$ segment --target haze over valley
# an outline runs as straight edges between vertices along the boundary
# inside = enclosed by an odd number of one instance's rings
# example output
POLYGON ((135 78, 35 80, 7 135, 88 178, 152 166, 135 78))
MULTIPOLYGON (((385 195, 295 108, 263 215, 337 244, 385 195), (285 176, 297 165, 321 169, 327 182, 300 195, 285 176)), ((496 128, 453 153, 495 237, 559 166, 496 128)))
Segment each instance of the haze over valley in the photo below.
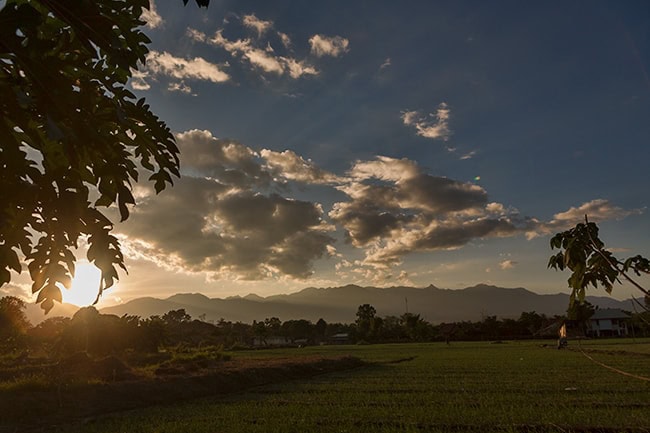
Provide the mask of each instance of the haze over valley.
MULTIPOLYGON (((566 314, 568 295, 564 293, 540 295, 524 288, 503 288, 482 284, 458 290, 441 289, 433 286, 423 288, 405 287, 378 288, 351 285, 327 288, 308 288, 292 294, 262 297, 254 294, 224 298, 210 298, 202 294, 194 293, 177 294, 166 298, 142 297, 122 304, 99 309, 102 314, 135 315, 145 318, 154 315, 162 315, 171 310, 183 309, 195 319, 217 322, 221 319, 247 323, 272 317, 276 317, 283 321, 294 319, 305 319, 315 322, 321 318, 329 322, 353 323, 358 306, 367 303, 373 305, 380 316, 400 316, 406 312, 418 314, 424 319, 432 323, 481 320, 485 317, 495 315, 501 318, 517 318, 523 312, 533 311, 550 316, 566 314)), ((618 308, 632 311, 631 301, 621 301, 605 296, 588 296, 587 301, 601 308, 618 308)), ((38 307, 33 305, 28 308, 29 319, 35 324, 46 318, 38 307)), ((51 315, 72 315, 78 307, 67 304, 55 307, 51 315)))

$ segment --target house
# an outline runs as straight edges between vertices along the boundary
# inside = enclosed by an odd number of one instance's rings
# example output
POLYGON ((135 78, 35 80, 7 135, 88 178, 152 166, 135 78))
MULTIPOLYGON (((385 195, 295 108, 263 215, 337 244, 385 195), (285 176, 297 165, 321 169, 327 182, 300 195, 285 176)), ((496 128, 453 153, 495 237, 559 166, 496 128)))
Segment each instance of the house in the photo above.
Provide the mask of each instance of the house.
POLYGON ((252 341, 252 347, 277 347, 288 346, 292 344, 292 340, 287 337, 281 336, 269 336, 265 337, 254 337, 252 341))
POLYGON ((609 308, 605 309, 597 309, 589 319, 587 327, 587 334, 590 336, 595 337, 628 336, 628 322, 630 318, 629 314, 619 309, 614 309, 609 308))
POLYGON ((328 338, 328 343, 331 344, 347 344, 350 342, 348 333, 338 333, 333 335, 328 338))

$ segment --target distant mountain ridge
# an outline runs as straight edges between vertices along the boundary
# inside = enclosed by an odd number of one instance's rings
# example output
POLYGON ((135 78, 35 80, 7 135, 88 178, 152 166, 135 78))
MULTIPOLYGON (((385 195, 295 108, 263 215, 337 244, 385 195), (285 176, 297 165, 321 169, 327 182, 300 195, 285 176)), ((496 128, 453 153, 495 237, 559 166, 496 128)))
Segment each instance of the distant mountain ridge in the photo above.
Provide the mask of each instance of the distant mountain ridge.
MULTIPOLYGON (((504 288, 482 284, 458 290, 441 289, 431 285, 425 288, 403 287, 378 288, 353 285, 325 288, 307 288, 295 293, 263 297, 253 294, 224 298, 211 298, 199 293, 177 294, 165 299, 149 298, 138 298, 119 305, 100 309, 103 314, 115 314, 121 316, 125 314, 141 316, 161 315, 168 311, 183 308, 194 318, 204 317, 209 321, 217 321, 222 318, 229 321, 239 321, 247 323, 271 317, 277 317, 283 321, 294 319, 306 319, 314 322, 321 318, 329 322, 353 322, 359 305, 368 303, 374 306, 379 316, 393 315, 398 316, 406 312, 418 314, 431 323, 449 322, 468 320, 475 321, 487 316, 495 315, 501 318, 517 318, 523 311, 533 311, 549 315, 564 314, 568 304, 568 295, 563 293, 540 295, 524 288, 504 288)), ((631 309, 631 301, 621 301, 606 297, 589 296, 586 300, 601 308, 631 309)))

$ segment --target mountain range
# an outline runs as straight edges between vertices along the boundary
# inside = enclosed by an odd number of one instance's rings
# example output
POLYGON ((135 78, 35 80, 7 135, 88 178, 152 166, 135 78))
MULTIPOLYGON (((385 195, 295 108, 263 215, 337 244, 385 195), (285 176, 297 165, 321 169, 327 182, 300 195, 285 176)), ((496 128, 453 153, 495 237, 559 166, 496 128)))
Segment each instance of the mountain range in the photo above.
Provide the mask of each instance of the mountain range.
MULTIPOLYGON (((425 288, 403 287, 380 288, 351 285, 327 288, 307 288, 295 293, 262 297, 252 294, 243 297, 211 298, 201 294, 177 294, 165 299, 140 298, 115 306, 102 309, 102 313, 120 315, 126 314, 142 316, 161 315, 170 310, 182 308, 195 319, 205 314, 205 320, 218 320, 241 321, 246 323, 271 317, 277 317, 283 321, 294 319, 306 319, 314 322, 321 318, 329 322, 351 322, 355 320, 358 306, 365 303, 373 305, 379 316, 393 315, 398 316, 406 312, 420 314, 425 320, 434 323, 468 320, 475 321, 489 315, 495 315, 501 318, 517 318, 523 311, 533 311, 549 315, 564 314, 569 303, 568 294, 541 295, 523 288, 503 288, 482 284, 459 290, 440 289, 432 285, 425 288)), ((632 309, 630 301, 619 301, 612 298, 591 296, 586 299, 599 308, 611 308, 632 309)))
MULTIPOLYGON (((101 309, 102 314, 149 316, 163 314, 170 310, 183 309, 194 318, 201 318, 207 321, 217 321, 221 319, 249 323, 271 317, 276 317, 283 321, 294 319, 306 319, 314 322, 321 318, 329 322, 354 322, 359 304, 372 304, 379 316, 400 315, 406 312, 418 314, 431 323, 436 323, 468 320, 475 321, 494 315, 500 318, 517 318, 523 312, 534 311, 552 316, 564 314, 568 306, 569 298, 567 294, 538 294, 524 288, 504 288, 480 284, 475 286, 457 290, 443 289, 431 285, 425 288, 403 287, 380 288, 351 285, 326 288, 307 288, 295 293, 263 297, 253 294, 224 298, 211 298, 199 293, 177 294, 164 299, 149 297, 137 298, 122 304, 101 309)), ((588 296, 587 301, 600 308, 619 308, 625 310, 632 310, 631 300, 621 301, 608 297, 588 296)), ((42 313, 33 314, 34 304, 29 307, 28 316, 33 323, 37 323, 45 318, 42 313)), ((53 315, 72 315, 76 307, 63 305, 53 315)))

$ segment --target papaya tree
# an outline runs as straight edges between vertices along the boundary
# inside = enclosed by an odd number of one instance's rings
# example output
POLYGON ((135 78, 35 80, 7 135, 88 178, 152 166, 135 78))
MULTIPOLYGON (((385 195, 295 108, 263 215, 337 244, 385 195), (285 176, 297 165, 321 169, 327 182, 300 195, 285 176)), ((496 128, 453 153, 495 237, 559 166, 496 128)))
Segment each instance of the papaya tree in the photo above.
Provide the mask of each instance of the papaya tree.
MULTIPOLYGON (((87 259, 101 270, 102 276, 97 297, 118 279, 117 268, 126 270, 118 239, 112 234, 113 224, 103 209, 116 206, 121 221, 128 219, 130 206, 136 202, 131 189, 141 173, 146 173, 158 193, 166 188, 179 173, 179 152, 170 129, 151 110, 144 99, 139 99, 127 89, 127 83, 138 66, 144 62, 150 40, 142 31, 142 8, 149 8, 149 0, 8 0, 0 4, 0 182, 0 286, 10 282, 13 271, 21 273, 23 260, 27 264, 37 302, 47 313, 62 297, 60 286, 69 287, 75 271, 75 250, 85 241, 87 259)), ((198 6, 207 6, 208 0, 197 0, 198 6)))
POLYGON ((624 259, 619 259, 610 251, 605 248, 605 244, 599 237, 599 227, 585 216, 585 221, 566 231, 558 233, 551 238, 550 243, 551 248, 560 250, 549 258, 548 267, 560 270, 568 269, 572 272, 568 279, 568 285, 571 290, 570 301, 571 306, 574 302, 584 303, 587 289, 590 285, 594 288, 601 286, 610 294, 615 284, 621 284, 624 279, 646 296, 650 295, 649 291, 636 281, 636 277, 650 274, 650 261, 645 257, 638 255, 624 259))

